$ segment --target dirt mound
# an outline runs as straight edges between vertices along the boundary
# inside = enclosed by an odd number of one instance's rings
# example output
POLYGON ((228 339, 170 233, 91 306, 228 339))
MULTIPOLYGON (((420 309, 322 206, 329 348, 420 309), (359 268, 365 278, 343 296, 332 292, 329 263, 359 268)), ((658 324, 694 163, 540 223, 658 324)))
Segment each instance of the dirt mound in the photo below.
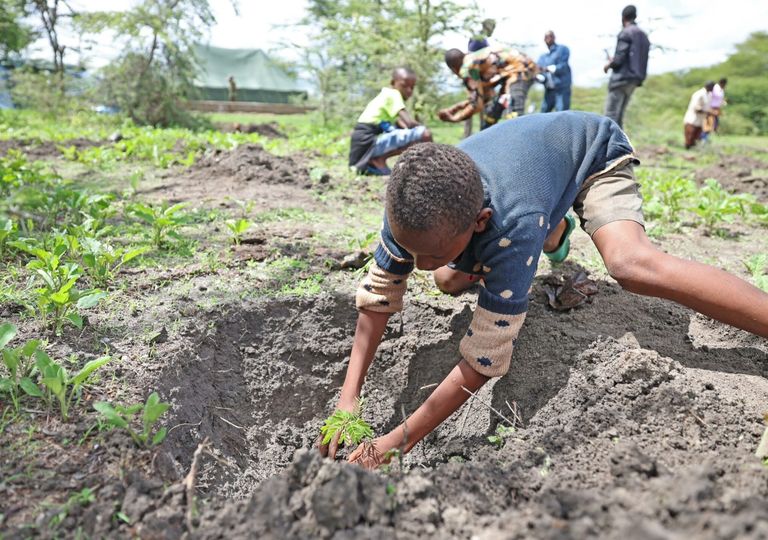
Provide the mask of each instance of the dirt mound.
POLYGON ((720 158, 717 164, 697 170, 695 174, 696 181, 700 183, 709 178, 713 178, 719 181, 728 191, 740 193, 747 193, 755 195, 759 201, 764 203, 768 202, 768 163, 746 156, 725 155, 720 158))
POLYGON ((305 158, 298 156, 275 156, 256 144, 246 144, 229 151, 218 149, 207 151, 201 159, 189 168, 172 171, 158 186, 139 191, 151 198, 173 202, 211 203, 226 206, 232 203, 232 199, 250 199, 257 203, 257 207, 291 204, 308 204, 309 199, 304 190, 312 186, 305 158))
POLYGON ((367 473, 355 467, 325 463, 309 452, 299 452, 286 472, 263 483, 247 500, 208 511, 194 537, 209 539, 236 537, 301 538, 389 538, 394 537, 477 538, 692 538, 759 537, 768 534, 768 519, 766 471, 752 455, 761 431, 757 409, 767 406, 768 382, 761 378, 727 377, 684 366, 653 351, 640 349, 630 335, 623 340, 601 339, 579 357, 566 387, 532 418, 529 427, 506 439, 502 450, 479 446, 467 463, 447 463, 432 471, 387 475, 367 473))

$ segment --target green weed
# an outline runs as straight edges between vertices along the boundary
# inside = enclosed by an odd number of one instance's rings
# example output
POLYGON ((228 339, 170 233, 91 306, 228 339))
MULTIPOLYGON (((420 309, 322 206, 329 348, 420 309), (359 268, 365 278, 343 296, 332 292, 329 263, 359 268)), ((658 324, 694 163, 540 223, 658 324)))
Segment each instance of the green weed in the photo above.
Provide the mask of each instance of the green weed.
MULTIPOLYGON (((61 416, 64 421, 68 421, 70 408, 75 397, 79 398, 84 385, 93 373, 112 359, 108 355, 88 362, 74 376, 70 376, 63 365, 55 362, 43 351, 39 349, 34 352, 36 366, 40 374, 40 383, 58 402, 61 416)), ((44 397, 43 392, 38 389, 38 397, 44 397)))
POLYGON ((229 220, 225 222, 226 226, 230 230, 233 243, 236 245, 239 245, 243 235, 254 223, 245 218, 241 218, 236 220, 229 220))
POLYGON ((735 215, 745 215, 747 206, 751 201, 751 197, 744 194, 734 195, 726 191, 715 179, 707 179, 705 184, 698 192, 698 201, 689 209, 700 218, 707 234, 715 234, 719 232, 718 225, 731 222, 735 215))
POLYGON ((755 254, 746 260, 742 261, 752 278, 753 283, 762 290, 768 292, 768 254, 755 254))
POLYGON ((25 266, 32 271, 42 286, 34 290, 36 308, 43 328, 47 329, 50 324, 56 334, 60 333, 64 323, 69 322, 79 328, 83 327, 83 320, 78 310, 91 308, 108 294, 97 289, 79 290, 74 287, 82 274, 82 270, 77 264, 70 262, 63 262, 63 257, 76 240, 72 237, 60 237, 55 238, 55 244, 50 252, 27 241, 12 242, 14 246, 35 257, 25 266))
POLYGON ((515 427, 509 427, 499 424, 497 426, 494 434, 487 437, 488 441, 499 449, 503 447, 505 439, 515 433, 515 427))
POLYGON ((180 241, 179 229, 187 222, 186 217, 181 211, 187 206, 187 203, 180 203, 170 206, 165 203, 158 207, 153 207, 140 203, 134 203, 129 210, 130 213, 151 227, 151 240, 155 247, 159 249, 166 245, 169 237, 180 241))
POLYGON ((113 405, 107 402, 97 402, 93 408, 105 417, 107 424, 126 430, 137 445, 141 447, 152 447, 161 443, 167 435, 167 428, 154 429, 160 417, 171 407, 169 403, 161 402, 157 392, 152 392, 144 404, 139 403, 126 407, 117 404, 113 405), (141 412, 141 431, 136 430, 131 427, 134 417, 141 412))
POLYGON ((31 340, 22 346, 15 348, 6 347, 16 334, 17 328, 10 323, 0 324, 0 350, 2 350, 2 360, 8 372, 8 377, 0 377, 0 391, 9 395, 15 411, 19 411, 22 392, 27 395, 40 397, 40 391, 30 377, 34 367, 34 363, 32 359, 40 344, 40 340, 31 340))
POLYGON ((83 265, 90 278, 99 286, 106 287, 110 285, 123 265, 147 252, 151 248, 143 247, 132 249, 116 248, 106 243, 93 238, 81 238, 82 259, 83 265))

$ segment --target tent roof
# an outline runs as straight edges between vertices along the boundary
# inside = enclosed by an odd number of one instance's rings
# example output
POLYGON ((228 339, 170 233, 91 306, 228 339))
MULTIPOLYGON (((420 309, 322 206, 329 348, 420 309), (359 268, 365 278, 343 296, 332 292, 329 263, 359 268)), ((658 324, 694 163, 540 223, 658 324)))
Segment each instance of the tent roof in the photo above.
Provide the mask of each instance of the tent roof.
POLYGON ((303 91, 297 82, 293 79, 278 65, 273 61, 260 49, 229 49, 210 46, 198 45, 195 49, 202 69, 195 82, 196 86, 214 88, 228 88, 228 76, 233 76, 238 89, 252 89, 273 90, 291 92, 299 92, 303 91))

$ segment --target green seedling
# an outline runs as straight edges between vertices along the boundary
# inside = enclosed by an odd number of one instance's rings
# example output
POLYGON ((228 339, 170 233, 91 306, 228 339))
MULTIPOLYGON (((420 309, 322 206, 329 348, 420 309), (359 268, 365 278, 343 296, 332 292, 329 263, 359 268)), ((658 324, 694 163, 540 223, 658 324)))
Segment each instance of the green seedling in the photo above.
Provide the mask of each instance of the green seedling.
POLYGON ((20 398, 25 394, 35 397, 42 397, 42 394, 30 377, 34 367, 33 356, 40 344, 40 340, 31 340, 22 346, 15 348, 6 347, 13 338, 18 329, 10 323, 5 323, 0 326, 0 348, 2 352, 2 361, 8 373, 8 377, 0 377, 0 393, 8 393, 16 413, 20 408, 20 398))
POLYGON ((336 410, 331 416, 326 419, 324 424, 321 428, 321 433, 323 437, 322 444, 327 445, 338 435, 338 440, 339 444, 354 445, 359 444, 365 440, 369 440, 373 438, 373 431, 369 424, 362 417, 362 411, 364 407, 364 399, 359 399, 354 411, 350 412, 341 410, 336 410))
POLYGON ((79 290, 74 287, 82 274, 82 270, 77 264, 61 260, 76 239, 57 237, 51 252, 28 242, 12 242, 14 246, 36 257, 27 264, 27 268, 33 271, 36 278, 40 281, 42 286, 34 290, 36 307, 44 329, 52 326, 56 334, 60 333, 64 323, 69 322, 79 328, 83 327, 83 320, 78 310, 91 308, 108 294, 97 289, 79 290))
POLYGON ((164 203, 159 207, 151 207, 142 203, 135 203, 130 207, 130 212, 142 221, 151 226, 152 230, 151 239, 156 248, 160 249, 166 244, 169 237, 180 241, 179 230, 187 221, 181 210, 187 206, 187 203, 180 203, 170 206, 164 203))
POLYGON ((105 417, 107 424, 126 430, 138 446, 150 448, 159 444, 164 440, 167 434, 167 428, 154 429, 160 417, 170 408, 170 403, 161 402, 157 392, 151 392, 145 404, 135 404, 127 407, 117 404, 113 405, 107 402, 97 402, 93 408, 105 417), (141 431, 134 430, 131 426, 133 419, 139 413, 141 413, 142 427, 141 431))
POLYGON ((9 239, 12 239, 16 231, 16 226, 12 219, 0 219, 0 260, 5 256, 6 244, 9 239))
POLYGON ((58 402, 62 419, 68 421, 70 408, 74 399, 80 397, 83 387, 93 373, 112 359, 108 355, 88 362, 73 376, 69 375, 63 365, 56 363, 43 351, 39 349, 34 352, 36 366, 40 374, 40 383, 58 402))
POLYGON ((504 445, 505 439, 512 435, 516 431, 514 427, 509 427, 499 424, 497 426, 494 434, 487 437, 488 441, 499 449, 501 449, 504 445))
POLYGON ((765 413, 763 417, 766 424, 766 427, 759 444, 755 453, 756 457, 761 458, 764 465, 768 466, 768 413, 765 413))
POLYGON ((241 218, 237 220, 229 220, 225 222, 232 235, 232 240, 235 245, 239 245, 241 241, 243 233, 249 229, 254 223, 244 218, 241 218))
POLYGON ((95 284, 105 287, 111 284, 115 276, 123 265, 147 252, 151 248, 145 247, 130 249, 116 248, 106 243, 93 238, 81 238, 82 263, 86 271, 95 284))
POLYGON ((746 260, 742 261, 752 278, 754 285, 761 289, 768 292, 768 254, 755 254, 746 260))
POLYGON ((726 191, 715 179, 708 179, 698 193, 699 197, 698 203, 690 209, 702 220, 706 233, 711 234, 718 232, 718 225, 731 222, 735 215, 746 215, 746 209, 752 201, 751 197, 745 194, 734 195, 726 191))

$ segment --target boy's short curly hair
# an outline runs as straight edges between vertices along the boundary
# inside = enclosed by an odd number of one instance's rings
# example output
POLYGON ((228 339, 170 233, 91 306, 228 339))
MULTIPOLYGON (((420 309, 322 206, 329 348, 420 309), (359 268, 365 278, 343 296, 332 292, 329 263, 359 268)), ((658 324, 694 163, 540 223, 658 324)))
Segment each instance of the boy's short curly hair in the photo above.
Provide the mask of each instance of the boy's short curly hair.
POLYGON ((403 153, 393 169, 387 186, 386 201, 389 219, 403 229, 414 231, 428 231, 446 227, 453 234, 460 234, 470 227, 484 203, 484 190, 477 167, 469 156, 458 148, 449 145, 432 143, 421 143, 413 146, 403 153))

